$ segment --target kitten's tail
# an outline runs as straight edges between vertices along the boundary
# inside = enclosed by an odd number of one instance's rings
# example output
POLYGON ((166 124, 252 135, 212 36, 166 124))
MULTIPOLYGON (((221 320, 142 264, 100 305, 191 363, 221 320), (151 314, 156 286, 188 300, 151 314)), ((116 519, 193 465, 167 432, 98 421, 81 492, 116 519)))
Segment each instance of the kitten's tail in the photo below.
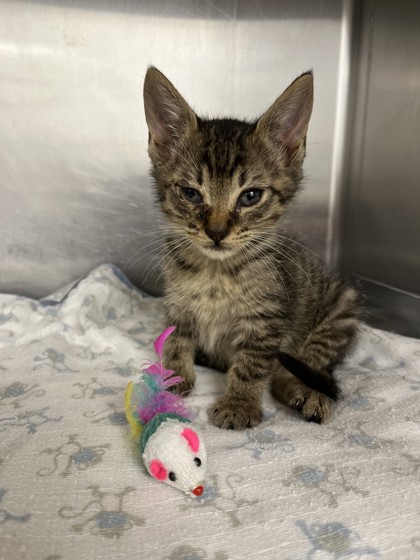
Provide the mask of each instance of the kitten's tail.
POLYGON ((340 390, 331 372, 325 369, 323 370, 315 370, 300 360, 284 352, 278 351, 276 357, 285 368, 294 375, 308 387, 316 391, 325 395, 335 401, 337 401, 340 396, 340 390))

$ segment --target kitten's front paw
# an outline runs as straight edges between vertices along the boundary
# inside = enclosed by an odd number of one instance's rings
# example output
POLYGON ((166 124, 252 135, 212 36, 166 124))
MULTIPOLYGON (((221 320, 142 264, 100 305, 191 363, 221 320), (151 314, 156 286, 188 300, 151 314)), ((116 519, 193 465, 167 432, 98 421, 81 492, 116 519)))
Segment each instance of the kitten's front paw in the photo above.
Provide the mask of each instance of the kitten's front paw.
POLYGON ((225 429, 241 430, 258 425, 262 421, 263 415, 261 408, 253 402, 232 399, 224 397, 216 404, 214 408, 210 410, 210 419, 215 426, 225 429))

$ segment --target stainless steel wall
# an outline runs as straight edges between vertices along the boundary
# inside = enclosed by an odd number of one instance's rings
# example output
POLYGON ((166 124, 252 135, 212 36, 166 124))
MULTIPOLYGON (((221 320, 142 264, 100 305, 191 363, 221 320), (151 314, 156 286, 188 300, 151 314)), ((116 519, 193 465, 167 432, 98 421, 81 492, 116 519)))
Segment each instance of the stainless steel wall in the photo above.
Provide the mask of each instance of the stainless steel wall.
POLYGON ((98 263, 112 262, 124 269, 131 279, 154 293, 157 289, 158 248, 153 242, 157 219, 152 209, 152 193, 148 176, 147 135, 141 96, 142 81, 147 65, 154 64, 170 78, 198 112, 213 115, 228 114, 253 117, 264 111, 289 83, 301 72, 313 67, 315 74, 315 105, 308 138, 308 155, 306 165, 306 188, 294 216, 295 227, 303 232, 314 249, 323 254, 326 243, 342 32, 342 3, 336 0, 215 0, 211 1, 175 0, 101 0, 5 1, 0 1, 0 233, 0 290, 40 297, 85 273, 98 263))
POLYGON ((353 42, 352 105, 349 109, 347 176, 342 185, 342 197, 335 239, 340 242, 336 247, 337 262, 340 267, 362 279, 371 310, 371 322, 376 325, 405 334, 420 337, 420 49, 420 3, 406 0, 397 3, 390 0, 360 2, 355 19, 353 42))

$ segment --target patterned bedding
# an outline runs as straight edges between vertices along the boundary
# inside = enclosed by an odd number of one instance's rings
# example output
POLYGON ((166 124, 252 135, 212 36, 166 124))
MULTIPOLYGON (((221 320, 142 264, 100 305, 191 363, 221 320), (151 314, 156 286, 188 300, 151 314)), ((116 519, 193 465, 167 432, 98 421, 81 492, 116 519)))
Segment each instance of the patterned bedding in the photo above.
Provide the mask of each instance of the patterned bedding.
POLYGON ((128 380, 135 379, 144 360, 154 357, 152 342, 163 328, 161 301, 137 291, 117 268, 103 264, 75 285, 40 301, 8 295, 0 295, 0 560, 59 560, 90 559, 222 560, 257 559, 280 560, 317 559, 420 559, 420 341, 364 327, 359 347, 337 372, 345 395, 327 425, 306 423, 266 395, 264 422, 256 428, 241 432, 222 431, 209 424, 206 411, 224 389, 223 374, 199 367, 197 388, 189 398, 204 436, 209 456, 207 485, 203 494, 193 499, 152 479, 145 471, 138 453, 131 441, 123 412, 123 393, 128 380))

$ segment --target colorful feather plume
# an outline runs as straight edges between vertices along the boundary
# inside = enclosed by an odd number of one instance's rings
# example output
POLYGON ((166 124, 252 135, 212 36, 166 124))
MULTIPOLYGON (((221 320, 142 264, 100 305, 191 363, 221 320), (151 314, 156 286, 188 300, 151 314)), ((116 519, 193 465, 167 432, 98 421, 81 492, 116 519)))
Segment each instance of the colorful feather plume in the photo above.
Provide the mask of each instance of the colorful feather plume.
POLYGON ((163 348, 167 338, 176 328, 172 326, 166 329, 154 342, 154 348, 159 357, 159 361, 145 363, 142 369, 143 373, 141 379, 138 383, 129 382, 125 395, 125 413, 129 422, 133 437, 138 437, 141 432, 141 425, 146 424, 158 414, 165 413, 173 413, 190 420, 192 419, 192 413, 184 404, 181 396, 167 390, 183 382, 182 377, 174 375, 174 371, 165 369, 163 365, 163 348))

